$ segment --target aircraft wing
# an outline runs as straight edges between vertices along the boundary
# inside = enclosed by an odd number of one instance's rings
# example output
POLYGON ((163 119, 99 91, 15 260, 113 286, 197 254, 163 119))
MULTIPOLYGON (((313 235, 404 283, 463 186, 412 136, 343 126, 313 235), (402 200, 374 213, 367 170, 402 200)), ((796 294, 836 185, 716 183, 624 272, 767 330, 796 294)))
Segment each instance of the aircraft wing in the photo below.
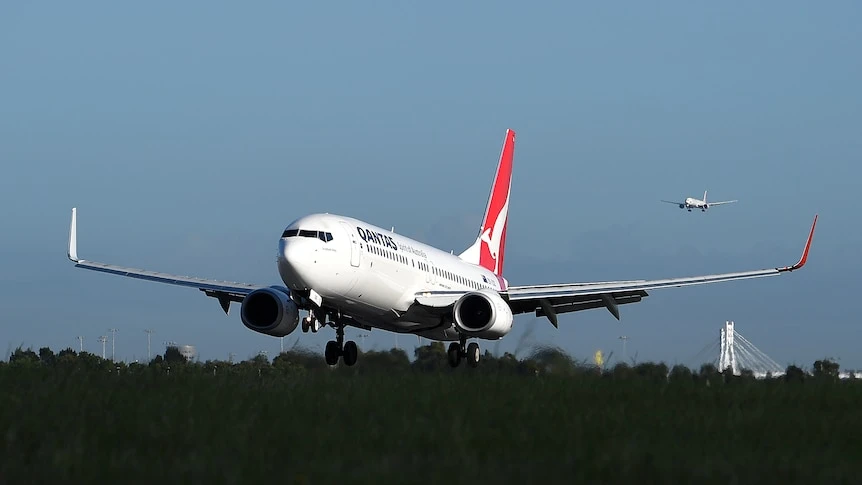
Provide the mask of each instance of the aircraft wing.
POLYGON ((661 202, 669 203, 677 205, 682 204, 684 204, 684 202, 673 201, 667 200, 661 200, 661 202))
POLYGON ((710 207, 718 205, 728 204, 731 203, 738 202, 738 200, 730 200, 726 201, 712 202, 707 202, 710 207))
MULTIPOLYGON (((771 268, 749 271, 708 275, 650 280, 629 280, 621 281, 521 286, 512 286, 501 292, 501 296, 508 301, 510 307, 515 314, 535 312, 536 316, 546 316, 553 325, 557 326, 557 314, 603 307, 607 308, 615 318, 620 319, 618 305, 640 302, 648 294, 647 290, 698 285, 746 279, 774 276, 799 269, 806 264, 817 220, 816 214, 801 257, 793 266, 771 268)), ((458 298, 469 291, 439 291, 417 293, 416 303, 428 308, 433 308, 439 311, 448 311, 458 298)))
POLYGON ((648 296, 647 290, 698 285, 746 279, 774 276, 802 268, 806 264, 817 220, 815 215, 802 255, 794 265, 790 266, 721 274, 663 279, 598 283, 592 284, 586 283, 533 286, 517 286, 509 287, 505 294, 514 313, 536 312, 536 316, 546 316, 556 327, 556 314, 593 308, 605 307, 619 320, 618 305, 638 302, 644 297, 648 296))
POLYGON ((68 258, 75 263, 75 267, 145 280, 181 286, 196 288, 202 291, 208 296, 217 298, 226 314, 231 301, 241 302, 248 293, 266 286, 199 278, 188 276, 181 276, 147 270, 126 267, 80 259, 77 254, 77 231, 76 208, 73 208, 70 229, 68 258))

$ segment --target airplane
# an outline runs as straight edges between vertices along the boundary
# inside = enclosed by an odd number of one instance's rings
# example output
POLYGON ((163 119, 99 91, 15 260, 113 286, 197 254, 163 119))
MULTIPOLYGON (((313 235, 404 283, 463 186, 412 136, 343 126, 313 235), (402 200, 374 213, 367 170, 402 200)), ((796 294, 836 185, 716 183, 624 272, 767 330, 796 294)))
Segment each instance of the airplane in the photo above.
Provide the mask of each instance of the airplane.
POLYGON ((447 363, 456 368, 464 359, 471 368, 479 365, 480 351, 477 340, 499 340, 512 331, 515 315, 531 313, 545 318, 558 329, 558 315, 603 307, 620 321, 619 305, 640 302, 652 290, 772 276, 800 269, 806 264, 817 221, 816 214, 800 259, 791 266, 692 277, 512 286, 504 276, 504 259, 516 132, 510 129, 506 133, 480 229, 472 244, 457 255, 354 218, 330 213, 307 214, 288 224, 278 239, 276 265, 282 284, 268 285, 230 282, 169 274, 80 259, 77 244, 77 208, 72 209, 67 257, 79 268, 174 285, 196 288, 216 300, 227 315, 232 302, 239 303, 241 323, 252 331, 276 337, 288 336, 299 326, 304 333, 317 332, 328 325, 335 330, 335 339, 327 342, 324 353, 326 364, 336 365, 340 358, 347 367, 355 364, 359 353, 354 341, 343 342, 346 326, 416 335, 437 341, 448 342, 447 363), (307 313, 301 320, 300 311, 307 313))
POLYGON ((664 200, 660 200, 663 202, 674 204, 679 206, 680 209, 687 209, 690 213, 694 207, 696 209, 699 208, 704 212, 711 207, 714 206, 738 202, 738 200, 733 200, 714 202, 707 202, 707 191, 705 191, 702 200, 690 197, 687 197, 683 202, 664 200))

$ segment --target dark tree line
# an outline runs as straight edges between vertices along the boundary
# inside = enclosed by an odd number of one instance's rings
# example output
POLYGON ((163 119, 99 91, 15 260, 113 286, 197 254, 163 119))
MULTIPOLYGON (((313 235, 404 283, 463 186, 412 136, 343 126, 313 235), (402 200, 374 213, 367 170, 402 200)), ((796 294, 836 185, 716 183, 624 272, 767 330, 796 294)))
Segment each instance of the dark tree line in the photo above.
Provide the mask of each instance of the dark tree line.
MULTIPOLYGON (((115 362, 85 351, 79 353, 69 347, 57 353, 46 347, 40 348, 38 353, 30 349, 19 348, 12 352, 7 362, 0 361, 0 371, 27 368, 54 369, 58 371, 74 373, 100 371, 120 374, 129 372, 163 374, 209 374, 217 376, 226 374, 293 375, 311 372, 336 372, 352 374, 415 372, 420 373, 469 373, 481 375, 499 374, 536 376, 549 375, 578 377, 593 376, 617 380, 644 380, 658 382, 702 382, 708 385, 731 381, 748 381, 756 379, 751 371, 743 370, 739 376, 734 376, 728 368, 724 373, 710 363, 701 365, 699 369, 691 369, 683 365, 668 366, 664 363, 645 362, 629 364, 622 362, 603 368, 585 361, 577 361, 559 348, 547 347, 536 348, 525 357, 519 358, 508 352, 498 357, 486 350, 478 368, 450 368, 447 362, 445 346, 440 341, 415 348, 413 362, 404 350, 396 349, 363 352, 356 366, 346 367, 340 364, 334 368, 330 368, 319 353, 300 348, 280 353, 271 362, 264 356, 260 355, 238 362, 218 360, 188 361, 176 347, 168 347, 163 355, 158 355, 147 363, 135 363, 115 362)), ((769 380, 800 381, 811 379, 839 379, 839 364, 829 359, 822 359, 814 362, 811 373, 795 365, 788 366, 782 376, 766 376, 769 380)))

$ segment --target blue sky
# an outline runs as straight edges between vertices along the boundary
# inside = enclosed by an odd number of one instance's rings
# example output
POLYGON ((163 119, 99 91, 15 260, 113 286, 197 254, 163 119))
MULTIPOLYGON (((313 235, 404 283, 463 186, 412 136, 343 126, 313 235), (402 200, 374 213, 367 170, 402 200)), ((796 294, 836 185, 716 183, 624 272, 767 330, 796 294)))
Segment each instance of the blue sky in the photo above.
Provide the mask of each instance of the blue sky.
MULTIPOLYGON (((602 309, 562 316, 559 330, 531 316, 518 317, 516 331, 487 349, 514 350, 529 328, 530 342, 553 343, 584 359, 598 349, 621 354, 619 335, 629 335, 628 356, 685 363, 717 335, 724 320, 736 320, 737 330, 778 362, 808 365, 825 355, 841 359, 842 366, 861 368, 859 311, 852 303, 860 289, 862 226, 858 213, 862 119, 859 3, 763 2, 730 5, 683 2, 604 4, 507 2, 183 2, 12 3, 0 14, 0 198, 4 235, 0 240, 1 347, 77 347, 76 335, 84 335, 86 350, 101 352, 97 338, 116 326, 118 358, 145 357, 147 327, 154 328, 153 349, 162 350, 165 339, 197 346, 202 358, 248 357, 261 349, 277 353, 280 341, 244 329, 235 305, 229 317, 198 291, 75 270, 65 257, 70 207, 79 206, 79 253, 84 258, 169 272, 256 283, 279 284, 274 258, 279 233, 288 222, 308 212, 331 212, 354 216, 447 249, 461 250, 473 241, 506 127, 518 131, 505 274, 513 284, 678 276, 789 265, 798 257, 814 213, 821 215, 809 265, 801 272, 776 278, 654 292, 640 304, 622 307, 622 323, 602 309), (681 211, 658 200, 701 195, 706 188, 713 198, 741 201, 704 214, 681 211)), ((299 332, 284 339, 321 350, 332 331, 314 335, 299 332)), ((395 336, 373 330, 366 346, 392 347, 395 336)), ((418 339, 400 335, 398 344, 412 349, 418 339)))

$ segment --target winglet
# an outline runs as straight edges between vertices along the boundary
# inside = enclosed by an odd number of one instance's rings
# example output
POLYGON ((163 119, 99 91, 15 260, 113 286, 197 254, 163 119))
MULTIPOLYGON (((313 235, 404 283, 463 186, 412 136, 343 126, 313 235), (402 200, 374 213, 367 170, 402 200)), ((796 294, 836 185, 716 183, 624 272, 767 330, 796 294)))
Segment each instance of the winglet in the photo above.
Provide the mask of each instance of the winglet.
POLYGON ((77 255, 77 235, 76 208, 72 208, 72 214, 70 227, 69 240, 69 245, 67 255, 70 260, 76 262, 80 261, 77 255))
POLYGON ((802 268, 806 264, 814 234, 815 228, 817 221, 818 215, 815 215, 814 220, 812 225, 801 257, 797 263, 792 266, 782 268, 778 268, 778 271, 784 272, 787 271, 793 271, 802 268))

